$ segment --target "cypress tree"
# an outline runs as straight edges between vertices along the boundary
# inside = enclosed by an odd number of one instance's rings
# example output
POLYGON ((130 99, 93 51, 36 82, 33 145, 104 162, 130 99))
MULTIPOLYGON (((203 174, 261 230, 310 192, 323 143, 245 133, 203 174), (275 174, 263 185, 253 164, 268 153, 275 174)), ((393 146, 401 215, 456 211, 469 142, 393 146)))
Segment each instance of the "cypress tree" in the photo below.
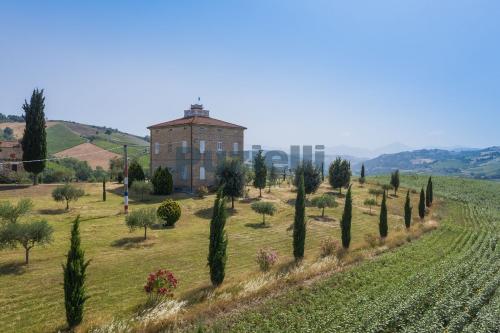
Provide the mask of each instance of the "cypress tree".
POLYGON ((341 232, 342 244, 345 249, 349 248, 351 237, 351 232, 352 210, 352 202, 351 187, 349 186, 346 196, 345 201, 344 209, 342 217, 340 224, 341 228, 341 232))
POLYGON ((363 162, 361 169, 359 181, 360 184, 364 184, 366 180, 365 177, 365 167, 363 162))
POLYGON ((391 181, 390 183, 394 189, 394 195, 396 196, 398 188, 399 188, 400 184, 399 170, 394 171, 396 172, 391 173, 391 181))
POLYGON ((89 261, 85 261, 84 256, 84 252, 80 246, 79 215, 74 221, 71 233, 71 242, 70 249, 68 252, 66 265, 63 265, 64 279, 64 289, 66 316, 68 326, 72 328, 81 323, 83 318, 84 304, 88 298, 85 294, 85 287, 86 271, 89 261))
POLYGON ((45 169, 47 154, 45 114, 44 113, 45 103, 44 105, 43 89, 41 90, 35 89, 32 94, 29 105, 26 100, 22 108, 25 113, 24 117, 26 122, 24 133, 21 143, 23 151, 23 161, 30 161, 37 160, 33 162, 23 162, 24 170, 33 174, 33 184, 38 185, 38 175, 45 169))
POLYGON ((295 260, 299 260, 303 258, 304 254, 304 247, 306 234, 305 215, 305 197, 304 176, 302 172, 299 176, 299 179, 297 189, 297 195, 295 205, 295 213, 293 231, 293 252, 295 260))
POLYGON ((210 275, 211 281, 214 286, 219 286, 223 281, 225 277, 225 267, 227 258, 226 251, 228 240, 224 229, 226 221, 225 200, 223 193, 223 188, 221 187, 218 192, 214 203, 213 214, 210 226, 210 236, 208 260, 208 265, 210 269, 210 275))
POLYGON ((351 170, 350 166, 350 162, 344 159, 341 163, 341 170, 342 186, 346 188, 350 187, 351 170))
POLYGON ((265 164, 265 158, 262 153, 262 150, 259 150, 258 154, 255 156, 254 161, 254 165, 253 165, 255 177, 254 178, 254 184, 253 182, 254 187, 258 188, 259 190, 259 197, 262 197, 261 190, 266 187, 267 172, 267 168, 265 164))
POLYGON ((104 203, 106 200, 106 179, 107 178, 103 177, 102 184, 102 188, 103 192, 102 193, 102 199, 104 203))
POLYGON ((404 209, 404 220, 406 228, 409 229, 411 225, 412 205, 411 207, 410 196, 410 191, 408 190, 407 192, 405 204, 404 209))
POLYGON ((387 237, 388 231, 387 211, 386 200, 386 193, 384 190, 381 206, 379 224, 379 229, 380 237, 383 238, 387 237))
POLYGON ((433 183, 431 178, 429 178, 430 186, 430 195, 429 197, 431 205, 432 205, 433 201, 433 183))
POLYGON ((423 220, 425 216, 425 211, 426 207, 425 203, 426 199, 425 197, 424 190, 422 187, 420 194, 419 203, 419 216, 421 220, 423 220))
POLYGON ((425 196, 425 205, 426 207, 430 207, 431 203, 430 202, 430 182, 429 180, 426 187, 425 196))

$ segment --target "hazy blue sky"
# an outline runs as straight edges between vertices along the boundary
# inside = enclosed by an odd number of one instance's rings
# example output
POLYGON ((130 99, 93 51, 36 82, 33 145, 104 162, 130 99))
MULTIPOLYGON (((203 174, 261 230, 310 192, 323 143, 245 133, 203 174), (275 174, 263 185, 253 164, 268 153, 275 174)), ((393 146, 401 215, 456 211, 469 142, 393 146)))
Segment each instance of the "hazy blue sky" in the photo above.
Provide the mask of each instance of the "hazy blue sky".
POLYGON ((300 144, 348 145, 372 148, 398 141, 414 147, 463 145, 470 146, 500 145, 500 1, 390 0, 368 1, 138 1, 18 1, 0 2, 0 113, 21 114, 21 105, 35 86, 46 90, 47 116, 51 119, 62 119, 109 126, 144 136, 148 125, 182 116, 184 110, 200 96, 212 116, 247 126, 246 143, 273 146, 300 144))

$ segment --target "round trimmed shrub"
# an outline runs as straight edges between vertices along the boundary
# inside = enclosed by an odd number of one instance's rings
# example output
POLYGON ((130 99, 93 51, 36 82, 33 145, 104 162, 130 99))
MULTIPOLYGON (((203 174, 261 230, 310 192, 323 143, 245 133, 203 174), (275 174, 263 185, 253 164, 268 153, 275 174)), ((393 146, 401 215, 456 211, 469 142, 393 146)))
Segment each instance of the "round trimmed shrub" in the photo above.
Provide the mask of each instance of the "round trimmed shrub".
POLYGON ((179 204, 173 200, 171 199, 167 199, 158 207, 157 212, 158 217, 164 221, 165 221, 165 225, 170 226, 174 226, 175 224, 179 219, 181 215, 181 208, 179 204))

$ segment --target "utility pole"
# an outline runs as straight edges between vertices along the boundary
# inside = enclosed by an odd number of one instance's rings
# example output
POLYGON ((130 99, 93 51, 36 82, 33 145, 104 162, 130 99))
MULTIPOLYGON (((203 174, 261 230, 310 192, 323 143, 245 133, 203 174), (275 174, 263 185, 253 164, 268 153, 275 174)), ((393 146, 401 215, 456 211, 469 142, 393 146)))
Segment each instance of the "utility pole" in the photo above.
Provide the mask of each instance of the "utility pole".
POLYGON ((124 213, 128 215, 128 158, 127 145, 124 145, 124 213))

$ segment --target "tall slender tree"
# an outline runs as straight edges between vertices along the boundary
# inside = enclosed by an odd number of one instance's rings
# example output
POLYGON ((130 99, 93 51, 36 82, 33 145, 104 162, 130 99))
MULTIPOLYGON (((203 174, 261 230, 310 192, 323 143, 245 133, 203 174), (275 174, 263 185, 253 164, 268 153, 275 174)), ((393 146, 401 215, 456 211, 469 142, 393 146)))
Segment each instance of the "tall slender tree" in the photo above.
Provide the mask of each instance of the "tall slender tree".
POLYGON ((425 194, 425 205, 426 207, 430 207, 431 203, 430 202, 430 183, 428 182, 426 187, 425 194))
POLYGON ((431 206, 434 201, 434 183, 432 182, 432 178, 431 181, 431 191, 430 191, 431 193, 430 197, 431 201, 431 206))
POLYGON ((426 202, 426 206, 429 207, 432 205, 433 194, 432 193, 432 181, 430 176, 428 179, 428 182, 426 188, 426 198, 425 196, 426 202))
POLYGON ((404 209, 404 220, 406 228, 409 229, 411 225, 412 213, 412 208, 410 200, 410 191, 408 190, 407 192, 405 204, 404 209))
POLYGON ((379 223, 379 233, 381 238, 383 238, 387 237, 388 231, 388 223, 387 219, 388 219, 387 215, 386 196, 386 192, 384 191, 382 199, 380 214, 379 223))
POLYGON ((265 164, 265 158, 261 149, 257 154, 254 159, 254 163, 253 167, 254 171, 254 179, 253 183, 254 187, 259 189, 259 197, 262 197, 262 189, 264 189, 266 185, 267 173, 267 168, 265 164))
POLYGON ((80 221, 79 216, 75 220, 71 232, 71 240, 70 249, 67 256, 67 261, 66 265, 63 265, 64 279, 64 289, 66 316, 68 326, 72 328, 81 323, 83 318, 84 305, 88 297, 86 294, 85 282, 86 278, 86 270, 89 264, 89 261, 85 261, 84 251, 80 248, 80 238, 79 225, 80 221))
POLYGON ((430 191, 430 195, 429 197, 431 205, 432 205, 433 201, 433 183, 431 177, 429 177, 429 181, 430 185, 429 187, 430 189, 429 193, 430 191))
POLYGON ((278 179, 278 171, 274 164, 272 162, 268 178, 268 190, 269 194, 271 191, 271 187, 275 185, 278 179))
POLYGON ((224 229, 226 221, 225 200, 222 187, 221 187, 218 192, 214 203, 212 219, 210 225, 209 252, 208 257, 208 265, 210 269, 210 275, 211 281, 214 286, 219 286, 223 281, 225 277, 225 268, 227 257, 226 252, 228 241, 226 233, 224 229))
POLYGON ((348 188, 350 186, 351 172, 350 162, 348 160, 344 159, 341 163, 341 171, 342 185, 344 188, 348 188))
POLYGON ((38 185, 38 175, 45 169, 47 154, 46 131, 45 115, 44 110, 45 106, 44 102, 43 89, 41 90, 35 89, 32 94, 29 105, 26 99, 22 108, 25 113, 24 117, 26 122, 24 133, 21 143, 23 150, 23 165, 25 170, 33 174, 33 184, 38 185))
POLYGON ((351 239, 351 233, 352 211, 352 200, 351 187, 349 186, 346 196, 345 201, 344 209, 341 221, 340 222, 341 230, 341 234, 342 244, 345 249, 349 248, 351 239))
POLYGON ((359 181, 360 184, 364 184, 366 182, 365 175, 365 167, 363 162, 361 169, 359 181))
POLYGON ((425 216, 426 203, 425 205, 426 200, 424 192, 424 189, 422 188, 420 193, 419 204, 418 209, 419 207, 419 216, 421 220, 423 220, 425 216))
POLYGON ((304 256, 304 250, 306 233, 305 214, 305 197, 304 176, 302 172, 299 176, 299 179, 297 189, 297 195, 295 205, 295 213, 293 229, 293 252, 295 260, 301 260, 304 256))
POLYGON ((397 170, 392 173, 391 174, 391 181, 390 183, 394 189, 394 195, 397 195, 398 187, 399 189, 400 183, 399 170, 397 170))

